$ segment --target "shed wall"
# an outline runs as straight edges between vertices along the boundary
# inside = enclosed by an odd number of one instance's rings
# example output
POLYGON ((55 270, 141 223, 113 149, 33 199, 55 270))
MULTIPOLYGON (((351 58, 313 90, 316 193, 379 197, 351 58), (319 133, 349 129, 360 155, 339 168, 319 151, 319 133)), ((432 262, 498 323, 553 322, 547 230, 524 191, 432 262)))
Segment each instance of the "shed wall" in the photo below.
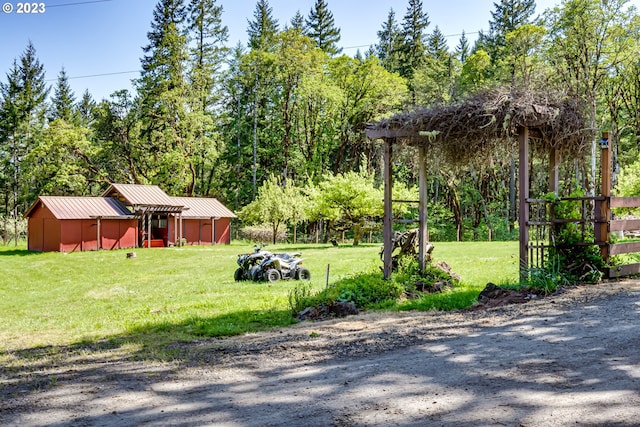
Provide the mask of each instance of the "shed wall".
MULTIPOLYGON (((188 245, 208 245, 212 244, 212 219, 183 219, 183 235, 188 245)), ((215 220, 215 244, 230 244, 230 218, 221 218, 215 220)))

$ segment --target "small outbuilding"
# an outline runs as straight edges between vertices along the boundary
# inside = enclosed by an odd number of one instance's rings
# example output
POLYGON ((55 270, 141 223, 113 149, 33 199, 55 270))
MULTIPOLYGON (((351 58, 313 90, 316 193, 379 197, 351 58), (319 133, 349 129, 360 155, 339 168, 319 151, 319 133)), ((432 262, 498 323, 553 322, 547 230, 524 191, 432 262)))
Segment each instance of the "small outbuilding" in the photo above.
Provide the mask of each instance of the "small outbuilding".
POLYGON ((220 244, 229 244, 231 239, 231 233, 230 226, 232 218, 236 218, 236 215, 215 198, 176 197, 172 197, 176 204, 185 206, 181 216, 182 220, 182 235, 186 244, 193 245, 220 244))
POLYGON ((114 198, 90 197, 40 196, 31 206, 25 214, 28 219, 28 249, 32 251, 54 251, 65 252, 107 249, 136 248, 137 244, 138 221, 124 205, 114 198))
POLYGON ((156 185, 120 184, 111 184, 101 197, 40 196, 24 215, 28 220, 28 249, 34 251, 58 251, 62 252, 143 247, 163 247, 186 244, 193 245, 230 244, 230 221, 237 216, 215 198, 171 197, 156 185))

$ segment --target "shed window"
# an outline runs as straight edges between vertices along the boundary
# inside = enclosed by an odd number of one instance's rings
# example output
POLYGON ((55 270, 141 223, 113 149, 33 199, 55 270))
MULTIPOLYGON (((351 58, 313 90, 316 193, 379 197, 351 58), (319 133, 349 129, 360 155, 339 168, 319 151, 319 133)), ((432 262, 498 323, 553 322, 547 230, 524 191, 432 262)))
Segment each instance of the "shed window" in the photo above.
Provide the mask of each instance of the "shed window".
POLYGON ((157 219, 153 219, 152 222, 152 227, 157 228, 167 228, 167 219, 165 218, 161 218, 157 219))

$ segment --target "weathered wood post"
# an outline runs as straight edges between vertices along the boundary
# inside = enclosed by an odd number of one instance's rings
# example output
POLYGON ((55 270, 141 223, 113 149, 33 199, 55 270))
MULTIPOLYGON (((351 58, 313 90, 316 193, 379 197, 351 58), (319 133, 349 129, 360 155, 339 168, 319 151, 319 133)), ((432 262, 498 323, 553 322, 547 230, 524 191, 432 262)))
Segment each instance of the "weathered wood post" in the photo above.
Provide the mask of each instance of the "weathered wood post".
POLYGON ((610 210, 611 182, 611 162, 609 136, 609 132, 603 132, 600 142, 601 152, 601 196, 605 199, 596 201, 595 209, 596 223, 594 227, 594 232, 596 241, 600 246, 600 254, 604 261, 608 263, 609 255, 609 244, 610 236, 609 221, 611 217, 610 210))
POLYGON ((426 269, 427 248, 429 238, 427 221, 428 217, 427 212, 427 205, 428 201, 427 186, 426 153, 426 149, 423 145, 419 145, 418 149, 419 151, 419 251, 418 255, 419 259, 419 267, 422 272, 426 269))
POLYGON ((388 137, 384 139, 384 208, 383 231, 383 273, 384 279, 390 279, 392 272, 392 253, 393 249, 392 232, 393 234, 392 225, 393 218, 392 205, 392 145, 394 139, 388 137))
POLYGON ((528 255, 529 233, 529 162, 529 130, 526 126, 519 129, 519 260, 520 264, 519 269, 521 281, 528 279, 529 254, 528 255))

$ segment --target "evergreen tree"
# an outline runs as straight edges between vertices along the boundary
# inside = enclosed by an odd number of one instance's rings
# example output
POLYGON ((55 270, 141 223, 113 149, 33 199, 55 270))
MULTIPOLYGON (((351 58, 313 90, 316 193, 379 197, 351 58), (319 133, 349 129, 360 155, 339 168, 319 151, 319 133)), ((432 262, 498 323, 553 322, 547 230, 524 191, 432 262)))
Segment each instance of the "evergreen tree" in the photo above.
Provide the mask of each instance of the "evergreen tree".
POLYGON ((57 83, 54 89, 54 95, 52 101, 52 110, 49 118, 51 121, 59 119, 66 121, 70 123, 74 122, 76 118, 74 108, 75 96, 69 84, 67 75, 65 69, 63 68, 58 76, 57 83))
POLYGON ((461 36, 457 47, 455 52, 460 63, 464 64, 470 53, 470 47, 469 42, 464 31, 463 31, 461 36))
POLYGON ((302 33, 304 30, 305 26, 305 22, 304 17, 300 11, 301 10, 297 10, 295 15, 291 18, 290 23, 290 28, 293 29, 297 30, 302 33))
POLYGON ((228 50, 224 46, 228 38, 228 28, 222 24, 222 7, 216 5, 216 0, 191 0, 188 10, 188 16, 189 32, 191 36, 191 60, 190 79, 194 96, 198 103, 197 110, 203 112, 210 111, 216 102, 215 95, 215 88, 219 83, 221 71, 228 50))
POLYGON ((208 194, 211 189, 211 182, 208 178, 217 159, 219 150, 215 124, 219 109, 220 98, 222 78, 222 71, 227 53, 227 49, 224 45, 228 38, 228 28, 222 24, 222 7, 216 5, 216 0, 191 0, 188 10, 188 26, 191 43, 189 75, 190 91, 188 102, 190 106, 190 115, 194 124, 198 124, 190 129, 194 142, 192 172, 191 183, 187 189, 187 193, 208 194))
POLYGON ((436 103, 448 102, 453 94, 454 90, 454 60, 452 56, 449 52, 445 36, 437 26, 427 39, 426 54, 422 64, 414 73, 412 81, 412 87, 416 104, 421 105, 430 105, 436 103))
POLYGON ((3 234, 2 239, 5 244, 9 239, 9 228, 8 219, 11 215, 15 217, 18 195, 18 149, 20 116, 18 98, 20 94, 20 79, 18 62, 14 60, 12 67, 6 76, 7 83, 0 82, 0 194, 1 198, 0 215, 3 221, 3 234))
POLYGON ((35 178, 25 166, 23 160, 40 142, 45 123, 47 91, 44 68, 37 58, 35 47, 30 42, 18 61, 14 61, 13 66, 7 75, 7 83, 0 83, 0 191, 4 214, 14 217, 14 235, 17 236, 18 231, 17 220, 35 198, 34 182, 35 178))
POLYGON ((401 48, 402 36, 395 18, 395 12, 391 8, 381 30, 377 32, 378 39, 378 43, 375 48, 376 55, 386 69, 391 72, 400 72, 400 59, 399 57, 401 48))
POLYGON ((195 173, 190 162, 193 155, 193 136, 190 131, 194 125, 188 116, 186 106, 189 95, 189 88, 186 81, 188 52, 187 39, 183 26, 186 16, 186 11, 181 0, 160 0, 154 11, 151 30, 148 34, 149 43, 143 50, 141 77, 137 81, 140 107, 142 134, 141 142, 143 146, 139 147, 139 174, 145 181, 161 184, 171 193, 182 194, 191 194, 195 185, 195 173))
POLYGON ((432 34, 428 36, 427 43, 426 52, 430 57, 439 61, 448 61, 449 55, 446 39, 444 35, 437 25, 432 34))
POLYGON ((94 119, 94 113, 96 106, 96 104, 88 90, 85 90, 80 101, 77 105, 77 110, 80 120, 80 124, 85 127, 89 127, 93 123, 94 119))
POLYGON ((306 35, 316 42, 319 48, 332 56, 339 54, 342 49, 337 46, 340 39, 340 30, 335 24, 333 14, 329 11, 328 6, 325 0, 316 0, 314 7, 311 10, 306 22, 306 35))
POLYGON ((490 55, 494 63, 501 58, 501 51, 506 45, 506 35, 522 25, 530 23, 532 17, 535 12, 535 0, 500 0, 500 3, 494 3, 495 8, 491 13, 492 18, 489 23, 490 27, 488 36, 483 41, 485 49, 490 55))
POLYGON ((268 50, 273 46, 275 36, 279 30, 279 25, 277 20, 272 15, 272 9, 269 4, 268 0, 258 0, 253 16, 254 16, 254 20, 249 22, 249 26, 247 32, 249 36, 249 46, 251 49, 268 50))
POLYGON ((423 9, 422 0, 409 0, 409 4, 402 25, 402 45, 401 49, 402 55, 402 63, 400 71, 402 76, 409 79, 413 77, 414 71, 419 68, 424 59, 426 50, 426 35, 425 31, 430 23, 428 15, 423 9))

